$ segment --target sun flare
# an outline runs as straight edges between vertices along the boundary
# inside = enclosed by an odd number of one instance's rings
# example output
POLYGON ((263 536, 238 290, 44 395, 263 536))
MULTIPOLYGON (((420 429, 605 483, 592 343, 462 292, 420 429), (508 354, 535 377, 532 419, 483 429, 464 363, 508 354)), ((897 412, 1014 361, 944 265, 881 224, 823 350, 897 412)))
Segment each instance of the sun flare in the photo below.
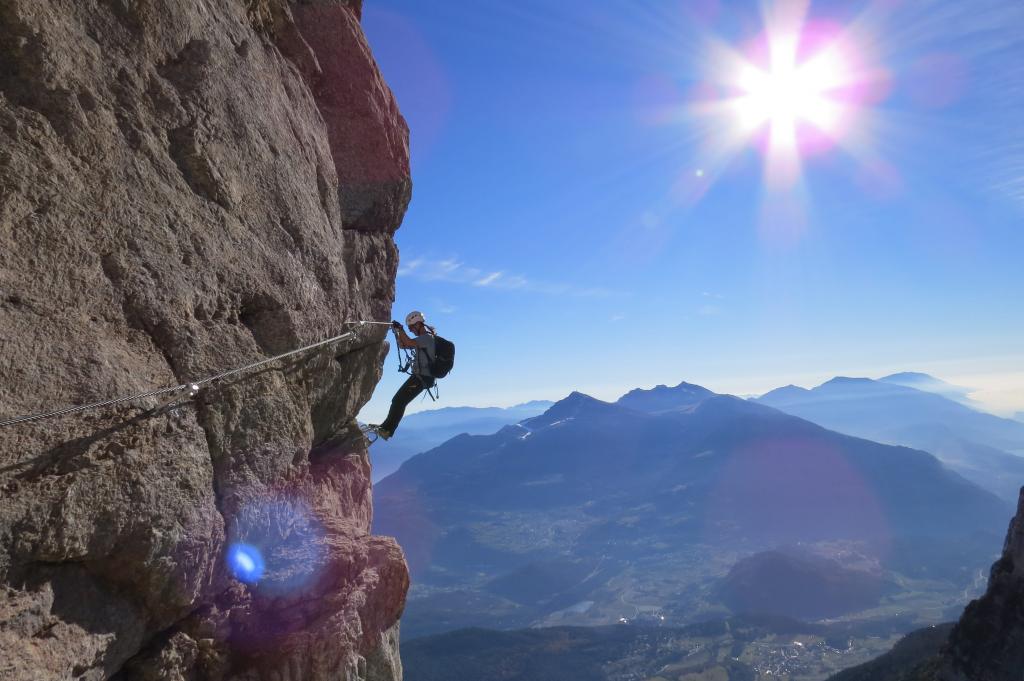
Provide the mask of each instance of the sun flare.
POLYGON ((809 123, 822 133, 832 135, 837 134, 843 111, 842 103, 830 96, 846 79, 847 67, 835 49, 827 50, 803 63, 797 63, 796 38, 787 35, 775 40, 771 47, 771 62, 768 69, 762 69, 749 62, 742 63, 736 76, 735 84, 740 94, 732 103, 740 130, 747 135, 753 134, 767 125, 772 148, 793 150, 797 142, 797 126, 809 123))
POLYGON ((707 121, 709 159, 720 169, 744 147, 754 146, 764 155, 766 187, 784 189, 796 186, 801 178, 804 159, 840 146, 856 155, 864 139, 862 123, 882 69, 869 65, 863 48, 864 37, 851 27, 808 20, 808 3, 797 0, 779 0, 766 6, 763 33, 754 40, 739 44, 711 41, 708 62, 708 86, 694 102, 691 112, 707 121))

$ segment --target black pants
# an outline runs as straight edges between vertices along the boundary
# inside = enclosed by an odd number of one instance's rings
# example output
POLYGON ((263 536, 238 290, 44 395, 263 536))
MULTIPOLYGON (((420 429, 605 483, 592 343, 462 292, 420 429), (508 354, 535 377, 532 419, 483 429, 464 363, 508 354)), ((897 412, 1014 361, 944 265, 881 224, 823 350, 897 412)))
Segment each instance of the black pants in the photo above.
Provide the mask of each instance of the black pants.
POLYGON ((396 430, 402 418, 409 403, 425 390, 433 387, 435 379, 431 377, 422 377, 414 375, 405 381, 393 397, 387 419, 379 426, 393 434, 396 430))

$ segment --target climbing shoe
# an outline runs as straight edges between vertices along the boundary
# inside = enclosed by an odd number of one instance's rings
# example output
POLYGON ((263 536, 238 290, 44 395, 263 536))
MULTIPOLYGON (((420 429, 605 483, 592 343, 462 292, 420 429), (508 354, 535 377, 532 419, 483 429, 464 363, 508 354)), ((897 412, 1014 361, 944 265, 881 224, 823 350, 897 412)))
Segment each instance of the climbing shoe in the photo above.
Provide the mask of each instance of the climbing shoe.
POLYGON ((388 440, 392 437, 393 433, 387 429, 382 427, 378 425, 371 425, 371 429, 377 434, 377 436, 385 440, 388 440))

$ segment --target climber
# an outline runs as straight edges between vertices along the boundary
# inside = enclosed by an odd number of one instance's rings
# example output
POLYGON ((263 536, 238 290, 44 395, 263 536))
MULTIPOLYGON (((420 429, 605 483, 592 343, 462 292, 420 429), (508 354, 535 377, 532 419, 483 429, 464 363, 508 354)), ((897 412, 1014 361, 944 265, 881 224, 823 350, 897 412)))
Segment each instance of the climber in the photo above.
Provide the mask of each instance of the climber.
POLYGON ((395 394, 387 418, 379 425, 371 425, 370 429, 386 441, 394 434, 405 412, 407 405, 425 390, 432 388, 435 383, 435 378, 431 370, 431 358, 436 357, 436 330, 426 324, 423 314, 418 311, 412 311, 406 317, 406 324, 415 337, 410 338, 399 321, 391 321, 400 348, 414 350, 415 352, 410 368, 411 374, 395 394))

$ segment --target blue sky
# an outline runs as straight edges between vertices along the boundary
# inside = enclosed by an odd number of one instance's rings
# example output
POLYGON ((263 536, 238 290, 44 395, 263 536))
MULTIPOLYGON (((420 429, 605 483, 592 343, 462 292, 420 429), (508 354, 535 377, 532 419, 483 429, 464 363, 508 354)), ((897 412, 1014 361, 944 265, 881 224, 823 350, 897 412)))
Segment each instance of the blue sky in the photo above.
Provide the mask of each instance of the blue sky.
MULTIPOLYGON (((709 75, 716 67, 712 41, 740 49, 764 30, 759 2, 606 0, 461 1, 366 0, 363 24, 378 62, 411 127, 414 195, 397 241, 402 255, 394 317, 419 308, 458 348, 457 368, 440 388, 444 405, 505 405, 536 398, 558 399, 575 388, 608 400, 633 387, 688 380, 720 392, 755 393, 788 383, 812 385, 835 375, 875 375, 916 369, 980 389, 976 396, 1000 411, 1024 410, 1024 275, 1024 8, 1019 2, 887 0, 870 3, 810 3, 808 21, 847 29, 877 87, 837 146, 803 158, 800 180, 783 189, 766 186, 764 151, 751 142, 723 158, 708 147, 731 121, 692 115, 694 99, 707 96, 709 75)), ((393 355, 363 419, 379 420, 400 380, 393 355)))

